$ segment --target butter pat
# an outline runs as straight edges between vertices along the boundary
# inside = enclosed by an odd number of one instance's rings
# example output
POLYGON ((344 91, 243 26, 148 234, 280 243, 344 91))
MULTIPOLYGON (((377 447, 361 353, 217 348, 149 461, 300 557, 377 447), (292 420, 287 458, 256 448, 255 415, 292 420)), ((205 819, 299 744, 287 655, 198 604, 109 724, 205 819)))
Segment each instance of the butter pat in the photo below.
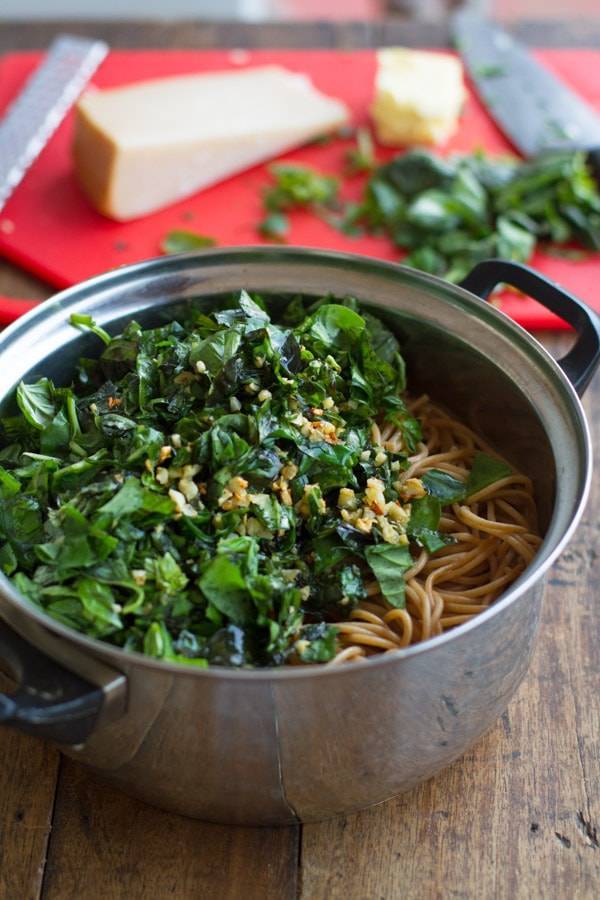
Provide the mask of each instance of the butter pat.
POLYGON ((466 96, 463 80, 462 64, 458 59, 447 54, 396 48, 378 50, 375 96, 371 111, 378 140, 383 144, 391 146, 407 146, 417 144, 437 144, 445 142, 456 130, 461 110, 466 96))
POLYGON ((250 69, 157 79, 115 89, 87 91, 76 106, 73 154, 76 175, 85 193, 99 212, 122 222, 148 214, 260 162, 294 148, 323 133, 334 130, 349 119, 345 104, 318 91, 307 77, 274 65, 250 69))

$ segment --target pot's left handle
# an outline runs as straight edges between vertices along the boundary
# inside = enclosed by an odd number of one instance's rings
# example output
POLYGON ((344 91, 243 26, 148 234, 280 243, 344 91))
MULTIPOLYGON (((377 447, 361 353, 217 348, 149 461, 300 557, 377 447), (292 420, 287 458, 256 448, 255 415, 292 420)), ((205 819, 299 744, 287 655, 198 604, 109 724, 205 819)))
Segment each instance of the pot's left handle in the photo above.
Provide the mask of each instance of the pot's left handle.
MULTIPOLYGON (((105 687, 96 685, 72 672, 22 638, 4 622, 0 619, 0 660, 4 663, 3 667, 19 684, 14 694, 0 693, 0 724, 12 726, 21 731, 68 745, 82 744, 94 730, 103 713, 107 698, 105 687)), ((112 688, 124 687, 125 677, 118 674, 113 680, 112 688)))

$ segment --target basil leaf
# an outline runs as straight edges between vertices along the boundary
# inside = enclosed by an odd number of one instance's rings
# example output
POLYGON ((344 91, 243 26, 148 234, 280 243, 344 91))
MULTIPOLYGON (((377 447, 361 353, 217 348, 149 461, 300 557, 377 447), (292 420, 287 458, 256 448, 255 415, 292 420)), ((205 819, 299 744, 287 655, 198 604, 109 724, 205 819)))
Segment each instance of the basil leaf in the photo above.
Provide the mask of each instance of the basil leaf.
POLYGON ((124 516, 130 516, 136 513, 147 513, 161 518, 171 516, 176 508, 173 501, 168 497, 145 488, 138 479, 131 477, 125 481, 124 485, 112 499, 99 508, 99 512, 106 513, 117 519, 124 516))
POLYGON ((434 553, 446 545, 450 539, 439 533, 438 529, 441 512, 441 502, 436 496, 426 496, 415 500, 411 504, 411 515, 407 527, 407 533, 430 553, 434 553))
POLYGON ((370 546, 365 549, 365 558, 377 580, 382 593, 390 604, 396 608, 405 608, 405 587, 404 574, 414 563, 408 547, 403 545, 379 544, 374 546, 370 546))
POLYGON ((430 469, 421 476, 421 480, 429 494, 439 499, 442 505, 449 505, 464 499, 466 495, 466 487, 465 483, 451 475, 441 470, 435 469, 430 469))
POLYGON ((169 231, 163 238, 160 245, 161 252, 168 255, 172 255, 215 246, 216 242, 214 238, 188 230, 180 229, 169 231))
POLYGON ((312 318, 307 328, 310 335, 327 349, 332 348, 339 349, 344 348, 349 349, 360 337, 366 326, 364 318, 349 308, 338 304, 328 304, 319 308, 312 318))
POLYGON ((512 468, 502 460, 490 456, 482 452, 478 452, 475 456, 472 467, 465 486, 465 493, 467 498, 494 483, 512 474, 512 468))
POLYGON ((235 625, 243 625, 252 622, 252 604, 248 593, 246 581, 239 566, 224 555, 219 555, 210 562, 199 580, 198 584, 207 600, 220 612, 231 620, 235 625))
POLYGON ((17 403, 28 423, 37 429, 42 430, 50 424, 56 415, 56 405, 54 399, 54 387, 48 378, 41 378, 37 383, 27 385, 23 381, 19 384, 16 394, 17 403))

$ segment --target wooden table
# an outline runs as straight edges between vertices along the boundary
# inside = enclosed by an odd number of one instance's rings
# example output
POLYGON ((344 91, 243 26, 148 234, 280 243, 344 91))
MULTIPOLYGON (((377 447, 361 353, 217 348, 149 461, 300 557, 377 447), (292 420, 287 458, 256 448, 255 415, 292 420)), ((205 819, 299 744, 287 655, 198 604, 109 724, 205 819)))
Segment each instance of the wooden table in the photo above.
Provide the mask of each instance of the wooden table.
MULTIPOLYGON (((506 899, 591 898, 600 891, 600 780, 598 679, 600 626, 593 599, 599 583, 595 565, 598 555, 600 486, 597 478, 586 516, 568 550, 550 572, 538 648, 527 680, 495 728, 452 767, 411 793, 360 814, 317 825, 279 829, 249 829, 212 825, 167 814, 98 785, 87 771, 45 744, 7 729, 0 732, 0 900, 69 900, 192 898, 282 900, 299 896, 307 900, 374 900, 448 898, 506 899)), ((375 25, 224 26, 214 25, 81 25, 69 22, 58 25, 5 26, 0 32, 0 50, 44 46, 57 30, 93 32, 120 46, 368 46, 382 43, 445 44, 446 28, 394 22, 375 25)), ((537 44, 600 46, 600 25, 580 23, 520 26, 521 36, 537 44)), ((48 286, 0 262, 0 293, 45 298, 50 292, 48 286)), ((584 399, 596 444, 600 448, 600 380, 598 376, 584 399)), ((565 338, 548 338, 553 349, 562 353, 565 338)))

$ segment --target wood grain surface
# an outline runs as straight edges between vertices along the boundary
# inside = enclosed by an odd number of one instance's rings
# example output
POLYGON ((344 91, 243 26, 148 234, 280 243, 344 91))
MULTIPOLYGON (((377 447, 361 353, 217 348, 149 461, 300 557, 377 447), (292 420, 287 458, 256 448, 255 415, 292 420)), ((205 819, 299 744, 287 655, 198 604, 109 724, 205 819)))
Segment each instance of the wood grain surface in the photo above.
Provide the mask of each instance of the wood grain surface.
MULTIPOLYGON (((531 671, 506 713, 491 732, 454 765, 410 794, 353 816, 303 828, 253 829, 209 825, 158 811, 98 783, 92 775, 45 744, 5 729, 0 731, 0 900, 80 900, 150 900, 200 898, 210 900, 289 900, 370 900, 460 898, 483 900, 567 898, 586 900, 600 894, 600 708, 599 703, 600 619, 597 615, 600 483, 596 477, 586 516, 568 549, 549 574, 540 636, 531 671)), ((277 46, 360 46, 408 39, 400 22, 371 26, 331 25, 274 26, 141 25, 93 25, 93 29, 121 46, 277 46)), ((0 31, 0 49, 45 45, 58 26, 4 26, 0 31)), ((0 261, 0 293, 42 298, 51 292, 42 283, 0 261)), ((600 377, 596 377, 584 400, 596 447, 600 447, 600 377)), ((580 23, 562 24, 561 44, 600 46, 600 26, 584 35, 580 23)), ((421 26, 410 42, 426 45, 446 42, 443 26, 421 26)), ((537 44, 549 43, 543 30, 527 26, 525 36, 537 44)), ((566 338, 542 337, 554 351, 561 352, 566 338)), ((62 22, 62 30, 89 31, 92 27, 62 22)))

